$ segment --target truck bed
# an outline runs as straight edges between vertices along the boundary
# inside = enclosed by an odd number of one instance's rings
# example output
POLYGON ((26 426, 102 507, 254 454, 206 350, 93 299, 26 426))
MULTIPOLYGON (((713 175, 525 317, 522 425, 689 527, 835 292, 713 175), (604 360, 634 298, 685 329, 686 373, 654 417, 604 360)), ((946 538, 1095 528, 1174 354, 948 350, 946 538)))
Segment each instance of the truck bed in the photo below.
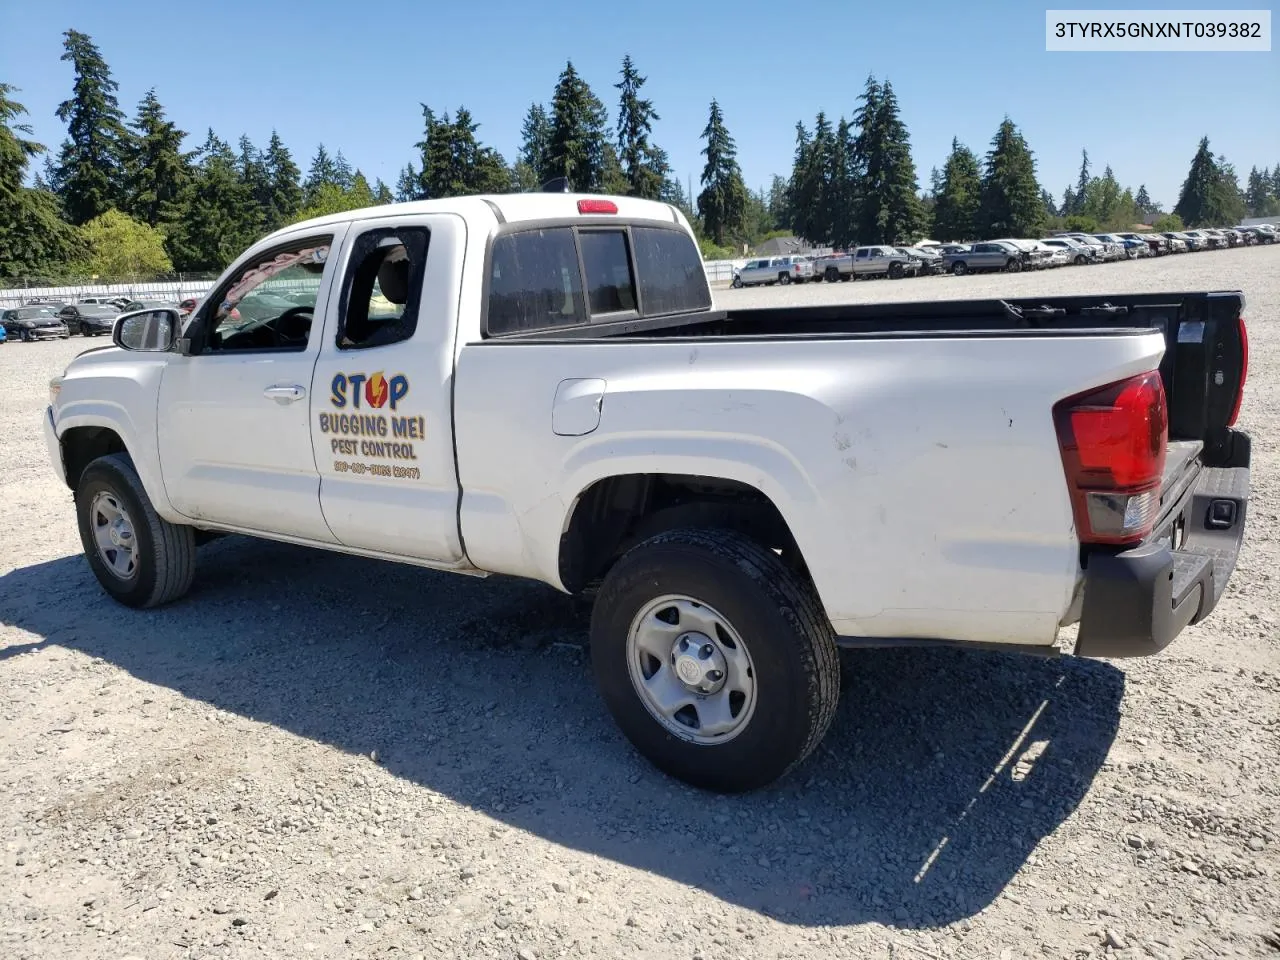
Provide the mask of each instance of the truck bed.
POLYGON ((1228 426, 1247 359, 1247 348, 1239 321, 1245 302, 1240 291, 1214 291, 1005 299, 984 299, 863 304, 850 303, 799 307, 758 308, 601 325, 587 329, 529 334, 535 340, 686 340, 697 341, 790 340, 1029 337, 1034 338, 1133 334, 1157 329, 1165 335, 1166 349, 1160 368, 1169 404, 1169 440, 1202 441, 1206 465, 1226 465, 1231 459, 1231 436, 1228 426))

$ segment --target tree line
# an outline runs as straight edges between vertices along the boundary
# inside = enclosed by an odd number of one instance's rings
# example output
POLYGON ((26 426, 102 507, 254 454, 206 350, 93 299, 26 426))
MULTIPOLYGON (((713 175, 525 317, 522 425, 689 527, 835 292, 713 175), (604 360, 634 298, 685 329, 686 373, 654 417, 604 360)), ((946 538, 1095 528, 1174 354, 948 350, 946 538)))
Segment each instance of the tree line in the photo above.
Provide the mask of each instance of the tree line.
MULTIPOLYGON (((510 162, 478 137, 479 123, 463 105, 449 114, 422 103, 422 135, 393 188, 354 169, 341 153, 319 145, 305 174, 274 130, 264 148, 242 135, 233 145, 210 129, 195 149, 187 149, 188 134, 169 120, 154 89, 147 91, 130 120, 121 109, 109 67, 90 36, 68 29, 62 48, 75 76, 71 94, 55 111, 68 133, 56 151, 34 141, 15 87, 0 81, 0 278, 218 272, 243 248, 270 231, 303 219, 381 203, 474 194, 536 190, 562 176, 577 190, 638 196, 675 204, 691 219, 707 257, 739 256, 744 245, 791 233, 817 244, 910 243, 926 234, 940 241, 1039 235, 1048 229, 1118 230, 1162 211, 1145 190, 1121 187, 1109 167, 1096 176, 1086 151, 1077 181, 1062 191, 1060 203, 1038 182, 1035 157, 1020 130, 1005 116, 982 157, 955 139, 943 168, 931 170, 928 188, 921 189, 908 134, 891 82, 869 76, 850 119, 817 115, 811 128, 797 122, 793 169, 758 192, 747 189, 722 107, 712 99, 701 138, 703 163, 696 197, 688 195, 652 134, 660 115, 643 90, 646 80, 628 55, 618 71, 616 118, 569 61, 546 102, 532 102, 524 115, 518 152, 510 162), (42 155, 44 162, 28 186, 29 168, 42 155)), ((1252 169, 1243 188, 1232 164, 1211 151, 1206 137, 1197 150, 1175 207, 1157 224, 1163 228, 1233 223, 1242 217, 1280 215, 1280 169, 1252 169)))

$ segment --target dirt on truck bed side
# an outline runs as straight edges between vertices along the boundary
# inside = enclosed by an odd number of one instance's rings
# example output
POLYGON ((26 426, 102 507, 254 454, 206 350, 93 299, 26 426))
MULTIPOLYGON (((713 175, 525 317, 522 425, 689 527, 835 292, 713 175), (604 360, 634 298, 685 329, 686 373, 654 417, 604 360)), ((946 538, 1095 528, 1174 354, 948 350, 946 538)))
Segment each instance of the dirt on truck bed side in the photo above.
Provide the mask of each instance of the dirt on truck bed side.
POLYGON ((49 378, 94 340, 0 345, 0 801, 0 955, 8 960, 245 957, 385 958, 734 957, 1188 958, 1280 956, 1265 936, 1280 936, 1280 429, 1280 247, 1264 247, 1011 275, 716 291, 722 309, 829 302, 1242 288, 1247 296, 1251 366, 1240 426, 1254 435, 1253 490, 1245 551, 1216 614, 1153 659, 1107 662, 916 650, 848 652, 840 713, 823 747, 792 777, 765 792, 734 798, 705 796, 661 776, 627 746, 595 694, 584 653, 586 619, 573 602, 544 587, 496 579, 488 582, 231 537, 205 546, 190 599, 153 612, 132 612, 105 598, 80 554, 70 494, 52 475, 39 427, 49 378))

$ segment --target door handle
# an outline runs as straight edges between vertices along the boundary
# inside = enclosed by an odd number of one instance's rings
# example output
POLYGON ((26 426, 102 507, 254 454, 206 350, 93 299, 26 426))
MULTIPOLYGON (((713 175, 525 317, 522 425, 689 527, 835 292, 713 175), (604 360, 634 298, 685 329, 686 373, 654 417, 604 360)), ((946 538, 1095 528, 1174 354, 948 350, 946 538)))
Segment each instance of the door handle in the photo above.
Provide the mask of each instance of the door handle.
POLYGON ((269 387, 264 390, 264 396, 282 405, 288 404, 303 398, 307 392, 301 385, 277 385, 269 387))

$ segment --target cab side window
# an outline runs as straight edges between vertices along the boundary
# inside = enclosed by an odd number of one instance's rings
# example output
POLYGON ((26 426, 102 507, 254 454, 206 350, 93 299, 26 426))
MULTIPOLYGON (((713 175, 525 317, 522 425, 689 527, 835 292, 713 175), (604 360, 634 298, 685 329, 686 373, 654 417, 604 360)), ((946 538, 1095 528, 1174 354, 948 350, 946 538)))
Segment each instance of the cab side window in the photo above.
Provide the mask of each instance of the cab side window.
POLYGON ((314 319, 315 304, 328 258, 332 236, 311 239, 272 251, 243 265, 238 272, 210 301, 205 352, 214 353, 232 352, 303 351, 307 347, 314 319))
POLYGON ((340 293, 336 345, 341 350, 360 349, 397 343, 411 338, 418 324, 429 243, 429 231, 424 227, 411 227, 370 229, 355 239, 340 293))

